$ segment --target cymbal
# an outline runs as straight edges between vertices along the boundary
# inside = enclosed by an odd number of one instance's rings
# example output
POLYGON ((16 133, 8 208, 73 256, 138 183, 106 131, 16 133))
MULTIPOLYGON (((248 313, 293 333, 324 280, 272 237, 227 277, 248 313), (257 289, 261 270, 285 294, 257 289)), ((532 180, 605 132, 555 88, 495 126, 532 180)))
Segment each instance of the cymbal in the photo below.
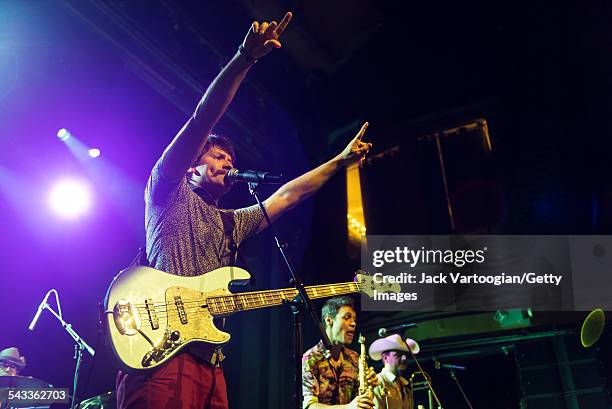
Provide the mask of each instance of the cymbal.
POLYGON ((110 408, 116 408, 116 400, 115 395, 113 391, 107 392, 81 401, 78 407, 79 409, 110 408))
POLYGON ((0 388, 52 388, 53 386, 47 382, 36 378, 24 376, 0 376, 0 388))

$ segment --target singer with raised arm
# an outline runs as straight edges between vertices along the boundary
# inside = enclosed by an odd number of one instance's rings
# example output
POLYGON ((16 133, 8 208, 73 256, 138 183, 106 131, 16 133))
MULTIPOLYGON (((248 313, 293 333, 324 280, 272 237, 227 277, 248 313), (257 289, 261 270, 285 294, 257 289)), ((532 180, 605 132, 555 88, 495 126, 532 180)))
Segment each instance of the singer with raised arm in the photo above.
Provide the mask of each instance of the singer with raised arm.
MULTIPOLYGON (((261 211, 257 205, 235 210, 218 208, 219 199, 231 189, 232 179, 226 175, 234 166, 236 155, 228 138, 210 133, 232 100, 239 86, 254 63, 276 48, 281 48, 281 37, 293 15, 288 12, 280 22, 253 22, 237 52, 211 83, 190 117, 167 147, 152 169, 145 191, 146 256, 150 266, 168 273, 183 276, 196 276, 234 263, 238 246, 247 238, 265 228, 261 211)), ((175 357, 158 369, 143 373, 118 372, 117 381, 118 408, 228 408, 228 400, 225 380, 220 363, 224 356, 219 349, 191 348, 175 357)), ((314 169, 285 184, 263 203, 273 221, 316 191, 344 165, 364 157, 371 145, 361 141, 367 127, 367 122, 341 153, 314 169)))
MULTIPOLYGON (((320 409, 330 407, 346 409, 371 409, 374 404, 372 398, 368 392, 360 393, 359 371, 360 367, 360 355, 356 352, 347 347, 353 340, 355 336, 357 317, 353 300, 348 297, 335 297, 326 301, 321 312, 321 320, 325 326, 325 330, 332 345, 331 351, 326 351, 322 341, 304 353, 302 360, 302 375, 303 409, 320 409)), ((368 368, 364 375, 367 385, 373 387, 379 383, 373 368, 368 368)))
POLYGON ((407 338, 405 343, 397 333, 384 338, 378 339, 370 345, 369 354, 371 359, 378 361, 383 360, 384 367, 378 375, 379 384, 373 389, 374 401, 374 407, 377 409, 414 409, 413 392, 408 381, 400 374, 407 369, 409 351, 408 345, 413 354, 417 354, 420 349, 418 343, 412 339, 407 338))

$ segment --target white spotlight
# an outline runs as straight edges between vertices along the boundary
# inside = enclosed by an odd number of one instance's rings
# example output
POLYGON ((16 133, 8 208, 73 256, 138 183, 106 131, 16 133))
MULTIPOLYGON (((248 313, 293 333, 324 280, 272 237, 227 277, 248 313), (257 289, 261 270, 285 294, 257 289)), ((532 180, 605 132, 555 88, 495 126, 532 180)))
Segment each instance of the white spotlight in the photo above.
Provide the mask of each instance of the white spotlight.
POLYGON ((85 214, 89 208, 91 203, 91 198, 89 186, 82 182, 74 180, 67 180, 57 183, 51 190, 49 196, 49 203, 53 210, 61 217, 73 219, 85 214))
POLYGON ((88 153, 91 158, 95 158, 99 157, 101 153, 99 148, 92 148, 88 150, 88 153))
POLYGON ((61 141, 65 141, 69 139, 71 135, 69 131, 67 129, 63 128, 57 132, 57 136, 61 141))

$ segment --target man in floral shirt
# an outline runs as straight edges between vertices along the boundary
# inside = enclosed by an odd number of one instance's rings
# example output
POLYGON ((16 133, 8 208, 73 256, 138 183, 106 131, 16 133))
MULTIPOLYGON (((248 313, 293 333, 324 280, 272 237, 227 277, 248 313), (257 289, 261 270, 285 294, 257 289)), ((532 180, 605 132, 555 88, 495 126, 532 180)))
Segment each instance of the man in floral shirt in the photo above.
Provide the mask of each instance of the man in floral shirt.
MULTIPOLYGON (((373 402, 367 394, 359 395, 359 354, 345 346, 352 342, 355 335, 356 315, 353 300, 347 297, 337 297, 328 300, 323 306, 321 316, 326 328, 326 332, 332 344, 331 355, 329 359, 325 358, 325 349, 322 341, 304 353, 302 361, 303 367, 302 375, 303 403, 303 409, 319 409, 333 406, 350 409, 362 408, 369 409, 373 407, 373 402)), ((374 371, 371 367, 368 373, 368 383, 374 385, 378 382, 374 371)))

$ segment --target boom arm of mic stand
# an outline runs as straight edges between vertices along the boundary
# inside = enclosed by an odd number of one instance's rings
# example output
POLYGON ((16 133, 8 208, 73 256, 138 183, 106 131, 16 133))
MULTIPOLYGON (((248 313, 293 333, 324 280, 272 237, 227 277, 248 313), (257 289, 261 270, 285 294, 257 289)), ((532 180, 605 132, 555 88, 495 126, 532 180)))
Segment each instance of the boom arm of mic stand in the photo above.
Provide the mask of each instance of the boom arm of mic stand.
MULTIPOLYGON (((297 289, 301 303, 306 309, 311 318, 320 332, 327 354, 331 349, 331 343, 327 335, 324 327, 318 316, 315 312, 313 303, 309 296, 288 255, 285 251, 286 245, 280 241, 278 233, 257 193, 258 183, 248 183, 250 193, 253 195, 263 214, 265 219, 273 234, 278 249, 288 269, 296 289, 297 289)), ((295 409, 302 409, 301 371, 302 371, 301 360, 301 351, 296 350, 302 346, 301 337, 301 321, 299 317, 299 308, 293 303, 294 324, 295 332, 294 352, 295 364, 295 388, 294 392, 295 398, 295 409)))
POLYGON ((70 405, 70 409, 75 409, 76 401, 78 380, 82 358, 82 351, 86 350, 90 355, 94 356, 95 352, 76 332, 72 327, 72 325, 65 322, 62 317, 58 294, 54 289, 59 314, 47 305, 46 303, 45 308, 51 312, 56 317, 63 327, 76 343, 75 348, 75 356, 76 362, 73 380, 73 391, 70 405))
POLYGON ((44 307, 49 310, 58 320, 62 326, 66 331, 73 339, 79 347, 87 351, 91 356, 95 356, 95 350, 90 346, 76 333, 72 327, 72 325, 65 322, 62 317, 51 308, 47 305, 44 307))

